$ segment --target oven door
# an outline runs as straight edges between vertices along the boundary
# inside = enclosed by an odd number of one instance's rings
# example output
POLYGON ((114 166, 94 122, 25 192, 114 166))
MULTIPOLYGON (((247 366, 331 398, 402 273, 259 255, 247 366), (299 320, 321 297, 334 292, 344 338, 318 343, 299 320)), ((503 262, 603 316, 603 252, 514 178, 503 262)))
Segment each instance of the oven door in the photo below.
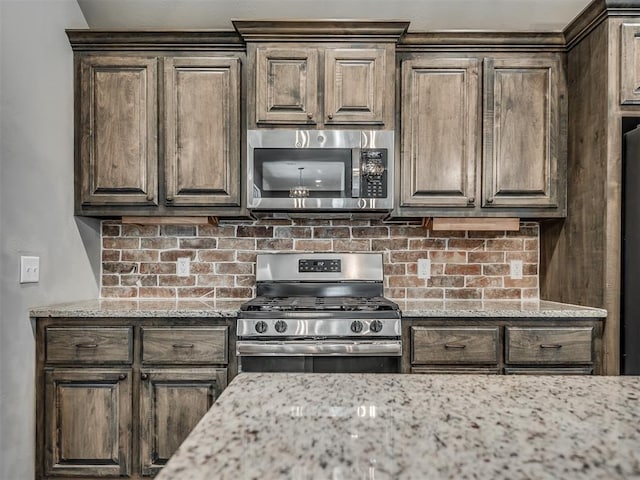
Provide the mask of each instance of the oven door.
POLYGON ((345 340, 315 340, 253 341, 239 340, 236 344, 238 363, 238 371, 249 372, 300 372, 323 373, 399 373, 402 345, 399 339, 377 339, 372 341, 364 340, 353 341, 345 340))

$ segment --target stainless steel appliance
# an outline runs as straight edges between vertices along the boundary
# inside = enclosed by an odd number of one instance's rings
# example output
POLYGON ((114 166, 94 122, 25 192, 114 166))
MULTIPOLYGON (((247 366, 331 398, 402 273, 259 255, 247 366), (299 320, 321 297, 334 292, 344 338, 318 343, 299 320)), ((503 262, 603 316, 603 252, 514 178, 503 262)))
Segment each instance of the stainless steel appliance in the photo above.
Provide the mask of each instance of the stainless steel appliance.
POLYGON ((400 312, 396 304, 383 297, 383 266, 381 254, 356 253, 316 253, 312 254, 259 254, 257 258, 257 297, 243 304, 238 316, 236 350, 239 371, 306 372, 399 372, 402 350, 400 312))
POLYGON ((292 213, 313 211, 337 213, 351 212, 387 214, 393 209, 394 161, 394 131, 326 130, 303 130, 279 129, 275 130, 249 130, 247 134, 248 154, 247 182, 248 207, 255 216, 264 216, 275 211, 292 213))

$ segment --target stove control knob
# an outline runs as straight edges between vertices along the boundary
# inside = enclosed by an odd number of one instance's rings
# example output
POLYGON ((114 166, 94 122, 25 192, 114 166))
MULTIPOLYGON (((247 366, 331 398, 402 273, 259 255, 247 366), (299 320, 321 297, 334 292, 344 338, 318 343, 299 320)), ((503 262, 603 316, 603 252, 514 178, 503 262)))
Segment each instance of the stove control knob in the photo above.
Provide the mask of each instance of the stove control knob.
POLYGON ((266 322, 262 321, 258 321, 255 325, 255 328, 256 332, 260 333, 264 333, 266 332, 268 327, 266 322))
POLYGON ((381 321, 379 320, 373 320, 370 325, 370 329, 372 332, 377 333, 381 331, 383 327, 383 325, 381 321))
POLYGON ((356 320, 351 323, 350 328, 353 333, 358 333, 362 332, 363 328, 363 325, 361 321, 357 320, 356 320))
POLYGON ((275 322, 275 330, 279 333, 284 333, 287 329, 287 325, 285 321, 280 320, 275 322))

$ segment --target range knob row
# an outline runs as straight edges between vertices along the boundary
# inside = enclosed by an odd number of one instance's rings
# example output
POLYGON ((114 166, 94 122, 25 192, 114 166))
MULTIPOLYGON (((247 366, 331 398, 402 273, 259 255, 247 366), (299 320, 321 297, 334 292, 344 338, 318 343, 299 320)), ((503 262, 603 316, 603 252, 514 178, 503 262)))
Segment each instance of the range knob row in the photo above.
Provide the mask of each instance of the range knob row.
MULTIPOLYGON (((363 322, 358 320, 355 320, 351 323, 350 328, 353 333, 361 333, 364 327, 363 322)), ((373 320, 370 325, 370 330, 375 333, 377 333, 381 331, 383 327, 382 321, 378 320, 373 320)), ((276 332, 280 333, 284 333, 287 329, 287 323, 281 320, 277 320, 275 324, 275 328, 276 332)), ((267 323, 263 321, 258 321, 255 325, 256 332, 260 333, 264 333, 267 331, 268 327, 267 323)))
MULTIPOLYGON (((287 329, 287 325, 285 321, 280 320, 275 322, 275 330, 279 333, 284 333, 287 329)), ((258 321, 255 325, 256 332, 260 333, 264 333, 267 331, 268 327, 267 323, 263 321, 258 321)))

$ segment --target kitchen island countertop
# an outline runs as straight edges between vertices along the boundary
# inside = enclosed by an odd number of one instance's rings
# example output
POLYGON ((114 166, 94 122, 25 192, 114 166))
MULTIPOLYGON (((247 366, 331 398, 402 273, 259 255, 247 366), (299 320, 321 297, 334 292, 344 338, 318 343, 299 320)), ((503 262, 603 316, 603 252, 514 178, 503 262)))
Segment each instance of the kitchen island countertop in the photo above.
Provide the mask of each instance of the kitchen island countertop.
POLYGON ((640 478, 640 377, 607 377, 343 374, 291 374, 245 373, 237 376, 195 428, 159 475, 156 480, 280 478, 307 479, 446 479, 482 478, 501 479, 619 479, 640 478))

